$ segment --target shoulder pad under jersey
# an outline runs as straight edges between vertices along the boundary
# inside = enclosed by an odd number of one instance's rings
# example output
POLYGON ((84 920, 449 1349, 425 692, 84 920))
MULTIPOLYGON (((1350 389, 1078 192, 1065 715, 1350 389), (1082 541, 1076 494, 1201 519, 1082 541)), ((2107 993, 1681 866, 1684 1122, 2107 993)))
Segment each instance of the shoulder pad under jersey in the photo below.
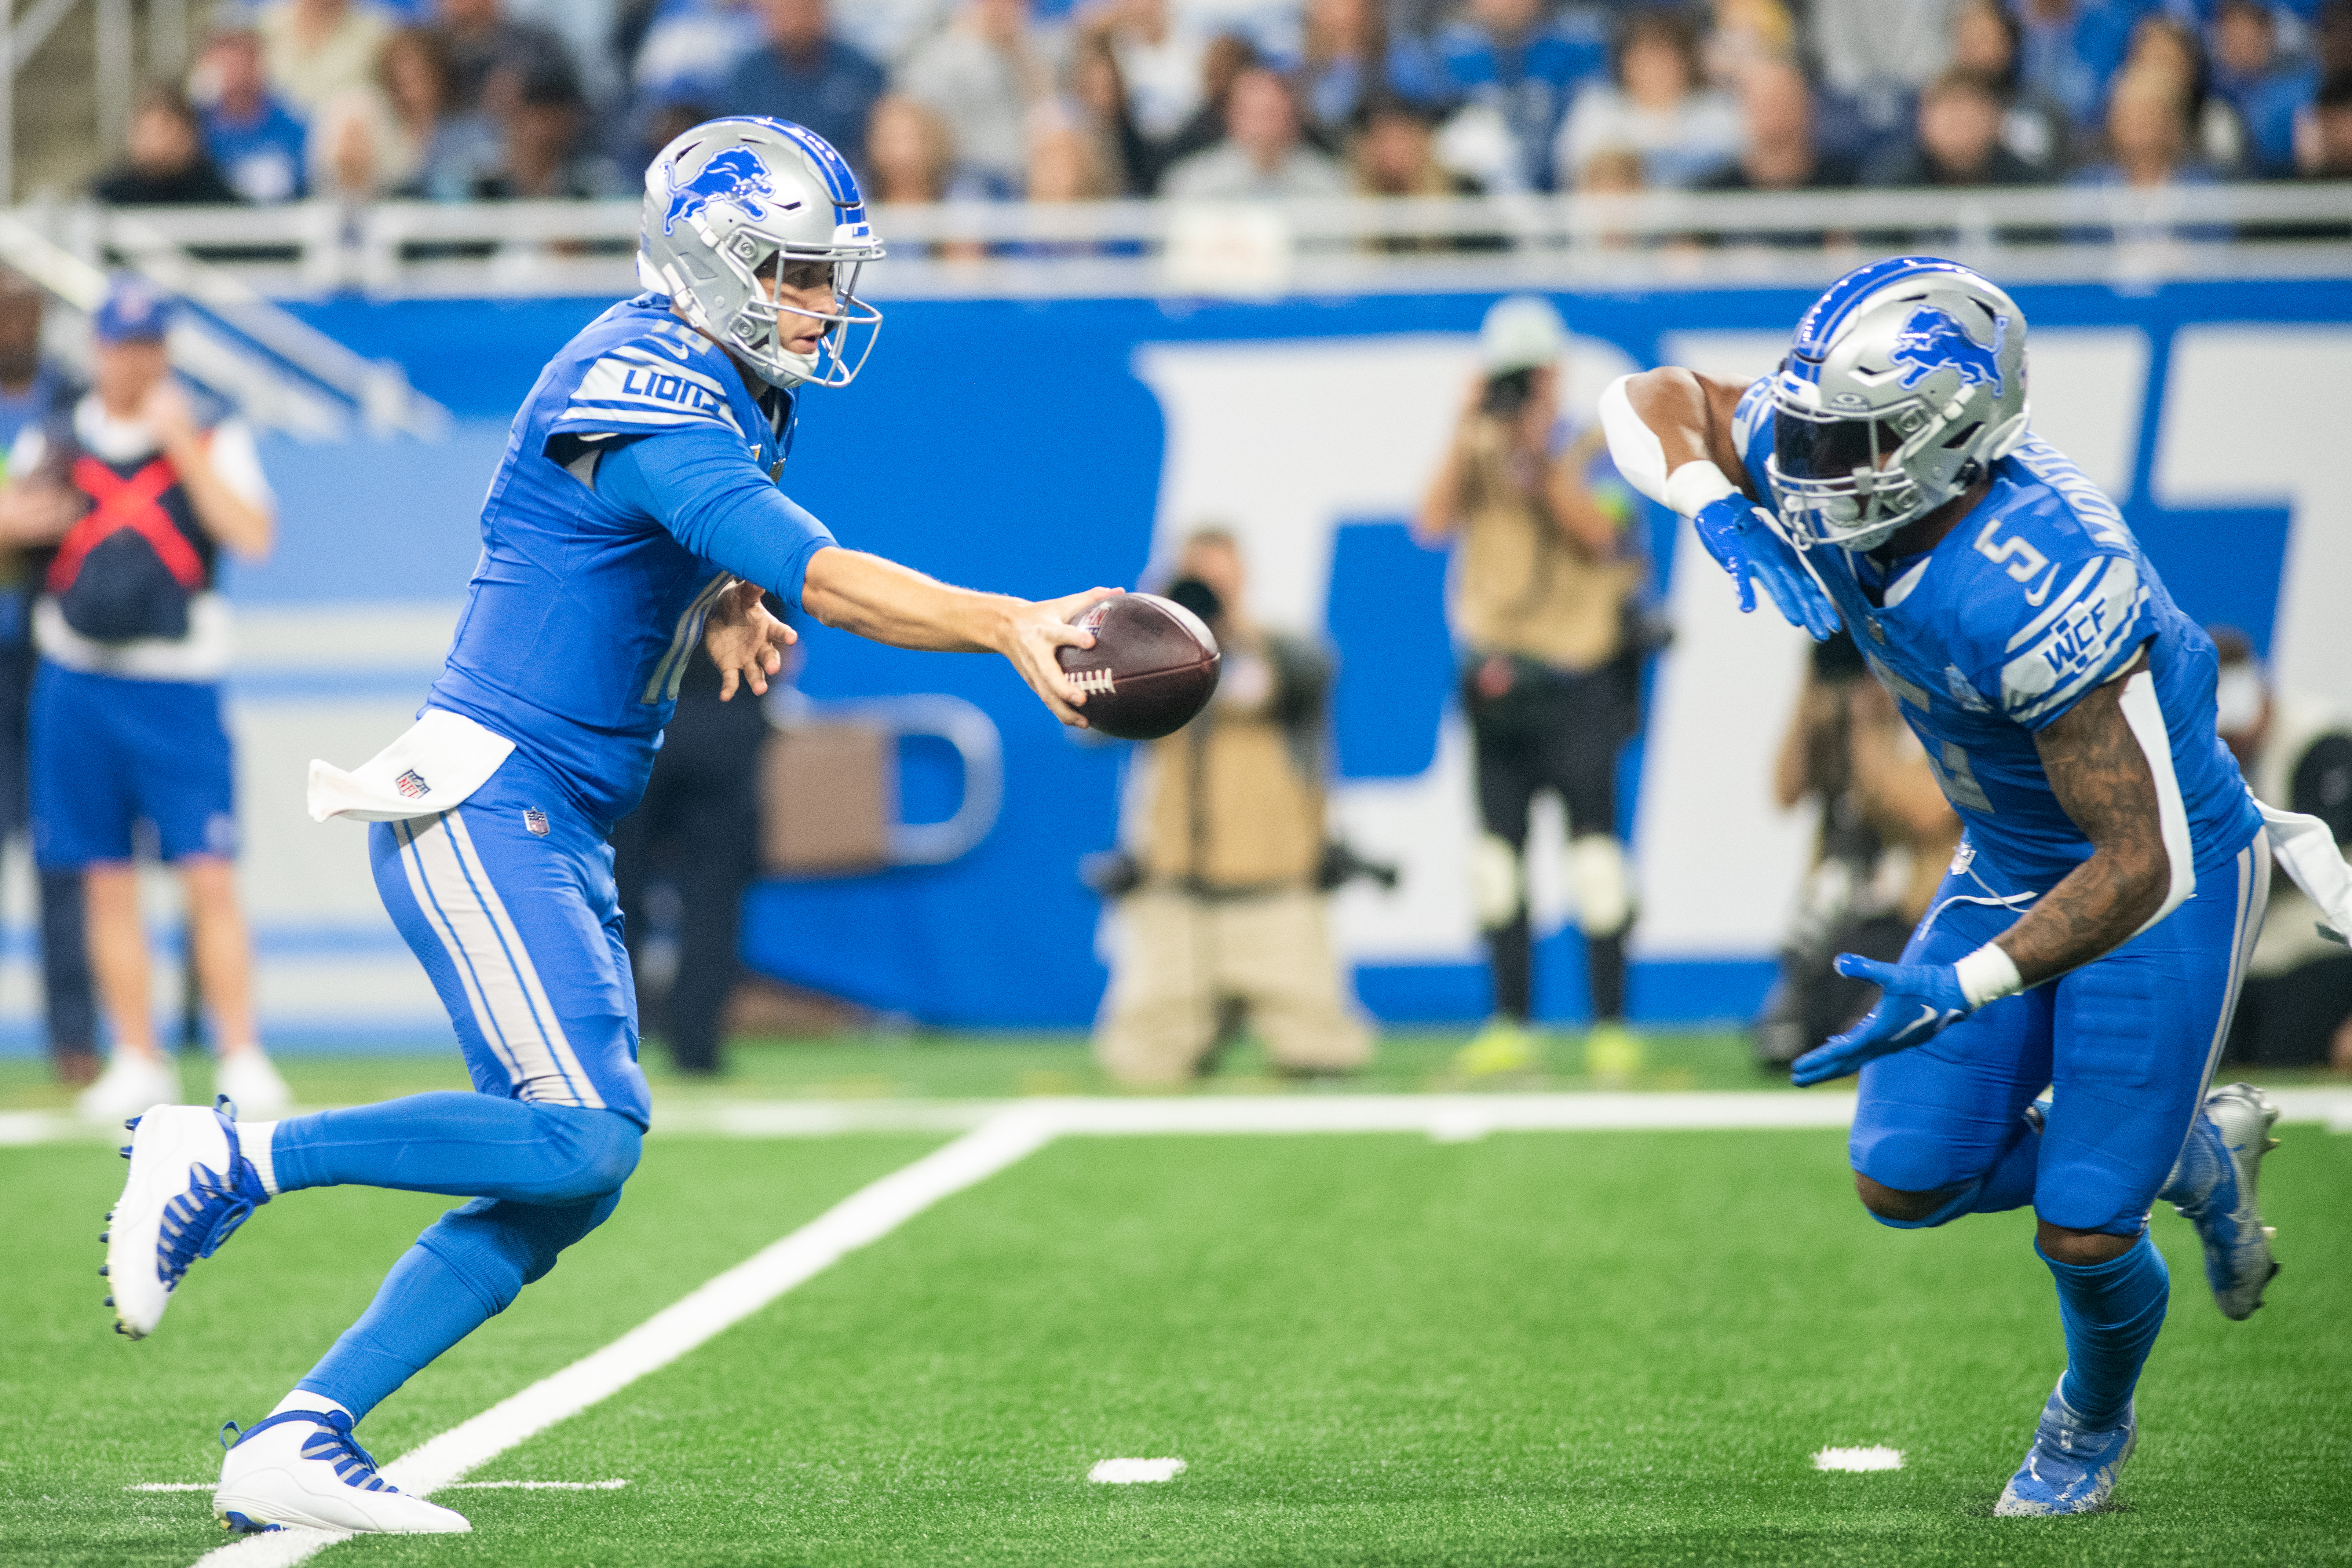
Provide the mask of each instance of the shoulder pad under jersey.
POLYGON ((646 434, 697 426, 713 426, 751 440, 728 384, 737 374, 716 347, 680 322, 662 320, 603 348, 581 370, 569 400, 550 424, 551 433, 585 434, 605 432, 646 434))

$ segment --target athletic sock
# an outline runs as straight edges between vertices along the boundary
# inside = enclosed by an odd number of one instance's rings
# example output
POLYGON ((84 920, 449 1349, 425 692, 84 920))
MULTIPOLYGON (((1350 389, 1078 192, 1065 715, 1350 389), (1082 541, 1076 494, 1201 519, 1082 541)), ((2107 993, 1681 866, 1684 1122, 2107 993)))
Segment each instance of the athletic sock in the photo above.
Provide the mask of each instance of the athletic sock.
POLYGON ((2183 1148, 2158 1196, 2175 1205, 2183 1214, 2193 1214, 2200 1208, 2231 1167, 2218 1126, 2200 1109, 2184 1142, 2183 1148))
POLYGON ((341 1412, 350 1414, 349 1409, 334 1398, 299 1386, 283 1398, 268 1414, 274 1415, 291 1410, 315 1411, 324 1413, 341 1412))
POLYGON ((1523 910, 1514 921, 1504 926, 1488 929, 1486 933, 1489 952, 1495 1013, 1524 1025, 1532 1012, 1532 934, 1528 915, 1523 910))
POLYGON ((239 1151, 243 1158, 253 1165, 266 1193, 274 1198, 281 1191, 277 1179, 271 1147, 278 1125, 277 1121, 237 1124, 239 1151))
POLYGON ((2161 1255, 2144 1232, 2129 1250, 2107 1262, 2074 1266, 2042 1256, 2055 1279, 2069 1362, 2060 1387, 2064 1402, 2083 1426, 2098 1431, 2117 1426, 2128 1407, 2141 1368, 2164 1321, 2168 1301, 2169 1274, 2161 1255))
POLYGON ((341 1337, 297 1388, 338 1403, 359 1420, 422 1368, 478 1327, 509 1300, 521 1285, 520 1270, 516 1268, 511 1287, 495 1306, 446 1261, 422 1245, 414 1247, 394 1264, 363 1316, 341 1337))

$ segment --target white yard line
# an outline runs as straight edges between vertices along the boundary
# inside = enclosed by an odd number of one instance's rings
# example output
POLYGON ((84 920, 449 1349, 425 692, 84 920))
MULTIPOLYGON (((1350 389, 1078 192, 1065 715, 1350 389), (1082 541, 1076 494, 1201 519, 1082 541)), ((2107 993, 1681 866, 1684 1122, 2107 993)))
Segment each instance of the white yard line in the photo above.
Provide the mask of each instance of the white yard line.
MULTIPOLYGON (((1201 1096, 1179 1098, 1044 1098, 1016 1101, 862 1102, 850 1116, 804 1102, 711 1102, 656 1109, 664 1122, 688 1121, 696 1131, 758 1137, 938 1129, 960 1117, 985 1117, 955 1141, 854 1194, 821 1216, 716 1278, 614 1342, 384 1466, 385 1479, 415 1496, 462 1484, 464 1474, 684 1355, 859 1247, 874 1242, 939 1201, 1011 1166, 1059 1136, 1416 1133, 1450 1143, 1499 1131, 1767 1130, 1845 1127, 1855 1109, 1851 1093, 1707 1093, 1201 1096), (908 1109, 909 1121, 891 1121, 892 1107, 908 1109)), ((242 1538, 204 1555, 196 1568, 291 1568, 343 1539, 347 1532, 291 1529, 242 1538)), ((2333 1131, 2352 1131, 2352 1090, 2270 1090, 2285 1121, 2326 1121, 2333 1131)))

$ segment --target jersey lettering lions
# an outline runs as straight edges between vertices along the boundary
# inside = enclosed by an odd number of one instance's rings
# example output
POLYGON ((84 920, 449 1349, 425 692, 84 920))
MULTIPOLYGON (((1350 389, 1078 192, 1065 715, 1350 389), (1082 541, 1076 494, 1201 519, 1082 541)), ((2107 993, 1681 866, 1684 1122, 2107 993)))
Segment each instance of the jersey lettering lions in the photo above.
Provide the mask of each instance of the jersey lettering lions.
POLYGON ((482 512, 483 549, 444 673, 433 687, 428 705, 456 710, 514 742, 572 786, 583 811, 609 824, 640 797, 687 664, 700 642, 706 618, 730 574, 685 544, 665 521, 598 490, 596 464, 631 441, 695 428, 726 432, 765 481, 778 470, 789 447, 793 415, 790 395, 772 391, 757 399, 723 352, 673 317, 663 296, 646 294, 614 307, 590 324, 548 364, 518 416, 482 512))
MULTIPOLYGON (((2032 736, 2147 650, 2199 876, 2224 868, 2263 825, 2235 765, 2214 732, 2217 657, 2210 638, 2174 605, 2112 502, 2055 448, 2032 436, 1995 465, 1990 491, 1933 550, 1881 566, 1867 555, 1824 544, 1805 552, 1874 672, 1918 737, 1978 855, 2019 889, 2048 889, 2092 851, 2048 784, 2032 736)), ((1774 431, 1769 381, 1750 385, 1735 412, 1735 443, 1753 481, 1763 489, 1774 431)))

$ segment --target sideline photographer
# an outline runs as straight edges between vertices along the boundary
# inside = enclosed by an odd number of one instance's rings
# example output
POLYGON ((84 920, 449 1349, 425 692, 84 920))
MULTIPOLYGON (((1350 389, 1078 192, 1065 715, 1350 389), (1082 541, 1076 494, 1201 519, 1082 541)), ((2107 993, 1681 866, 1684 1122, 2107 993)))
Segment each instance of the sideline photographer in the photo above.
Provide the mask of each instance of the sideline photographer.
POLYGON ((1524 857, 1533 799, 1546 789, 1559 795, 1569 818, 1568 874, 1586 948, 1594 1026, 1586 1040, 1588 1071, 1620 1079, 1640 1067, 1641 1042, 1624 1025, 1625 937, 1636 912, 1624 847, 1616 836, 1615 769, 1620 748, 1639 729, 1641 663, 1660 643, 1638 600, 1646 574, 1633 494, 1614 477, 1600 429, 1569 430, 1558 406, 1567 326, 1546 300, 1525 295, 1498 301, 1480 329, 1482 374, 1413 526, 1424 545, 1459 544, 1452 577, 1452 621, 1465 657, 1462 695, 1472 731, 1482 835, 1473 854, 1474 903, 1490 952, 1495 1015, 1457 1061, 1472 1076, 1531 1070, 1539 1064, 1532 1033, 1532 949, 1524 857))
POLYGON ((1123 1087, 1179 1085, 1203 1071, 1233 1026, 1246 1019, 1278 1069, 1297 1074, 1349 1071, 1370 1060, 1371 1036, 1354 1008, 1328 933, 1328 888, 1360 868, 1328 844, 1323 782, 1325 708, 1331 673, 1328 658, 1309 642, 1257 629, 1245 613, 1244 563, 1234 539, 1221 529, 1201 529, 1185 541, 1170 595, 1211 626, 1223 654, 1223 675, 1210 708, 1183 729, 1137 753, 1126 804, 1128 852, 1097 859, 1087 871, 1096 891, 1118 899, 1113 971, 1095 1042, 1104 1071, 1123 1087))

